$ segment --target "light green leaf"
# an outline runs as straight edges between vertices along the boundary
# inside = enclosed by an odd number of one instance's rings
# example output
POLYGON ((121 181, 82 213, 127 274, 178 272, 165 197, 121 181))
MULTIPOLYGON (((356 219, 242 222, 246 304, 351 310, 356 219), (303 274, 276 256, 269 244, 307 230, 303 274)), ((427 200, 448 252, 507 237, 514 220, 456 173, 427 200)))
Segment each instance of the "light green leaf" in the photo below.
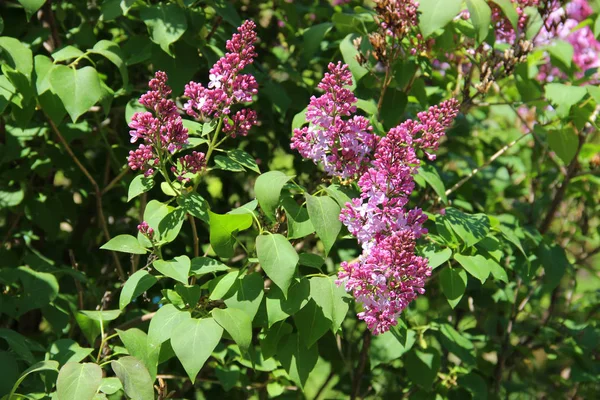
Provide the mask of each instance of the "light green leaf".
POLYGON ((244 311, 247 316, 252 320, 255 316, 259 308, 261 302, 264 296, 264 283, 262 275, 259 273, 253 273, 244 276, 242 279, 237 279, 231 289, 232 296, 224 299, 225 304, 230 308, 238 309, 244 311))
POLYGON ((178 310, 173 304, 166 304, 160 308, 152 319, 149 326, 148 333, 148 343, 151 344, 159 345, 170 339, 174 327, 178 325, 185 320, 191 319, 190 312, 178 310))
POLYGON ((269 327, 280 321, 284 320, 300 311, 306 305, 310 299, 310 284, 308 279, 304 278, 289 287, 287 298, 278 287, 274 286, 270 288, 265 300, 265 306, 267 314, 267 321, 269 327))
POLYGON ((433 166, 427 165, 423 165, 418 171, 418 175, 422 177, 434 190, 439 197, 440 197, 444 204, 448 204, 448 200, 445 192, 445 188, 444 184, 439 175, 437 171, 433 166))
POLYGON ((452 255, 452 250, 449 248, 445 248, 442 250, 430 243, 422 249, 422 253, 424 257, 426 257, 429 261, 429 265, 431 269, 435 269, 444 263, 449 260, 452 255))
POLYGON ((121 310, 127 306, 133 300, 156 284, 158 279, 144 270, 139 270, 129 277, 122 289, 119 300, 119 307, 121 310))
POLYGON ((559 40, 555 39, 552 43, 545 47, 544 49, 563 64, 567 69, 571 67, 574 53, 574 49, 572 45, 568 42, 563 40, 559 40))
POLYGON ((162 50, 174 58, 174 56, 170 49, 170 45, 178 40, 184 33, 187 29, 187 19, 184 10, 174 3, 167 4, 161 3, 149 7, 145 7, 140 10, 140 17, 148 28, 150 34, 151 40, 160 46, 162 50))
POLYGON ((131 356, 127 356, 119 359, 111 361, 111 367, 121 382, 123 386, 126 395, 133 400, 150 400, 154 399, 154 395, 153 382, 151 377, 143 362, 136 358, 131 356))
POLYGON ((144 177, 144 175, 137 175, 132 181, 129 186, 128 193, 128 202, 139 195, 143 193, 147 192, 153 188, 155 182, 153 177, 144 177))
POLYGON ((189 214, 209 224, 209 216, 208 214, 210 207, 208 203, 201 195, 196 192, 189 192, 191 193, 184 194, 178 197, 177 200, 178 204, 189 214))
POLYGON ((237 172, 244 172, 245 170, 243 166, 237 162, 228 157, 220 155, 214 156, 214 168, 228 171, 237 172))
POLYGON ((427 37, 450 22, 453 18, 457 16, 461 10, 462 0, 444 0, 443 7, 439 0, 419 0, 419 10, 421 14, 419 18, 419 27, 424 37, 427 37))
POLYGON ((307 209, 301 206, 291 197, 285 197, 281 202, 286 214, 286 217, 288 229, 287 235, 288 239, 295 239, 305 237, 315 232, 315 230, 309 218, 307 209))
POLYGON ((357 61, 356 56, 360 54, 353 44, 353 40, 360 36, 355 34, 348 34, 340 43, 339 48, 345 63, 348 65, 351 72, 355 81, 357 82, 370 71, 364 67, 357 61))
POLYGON ((549 130, 547 137, 548 143, 550 147, 561 159, 567 165, 572 161, 576 154, 579 144, 579 139, 575 131, 569 127, 564 127, 563 129, 549 130))
POLYGON ((491 10, 489 6, 485 0, 466 0, 467 5, 470 15, 471 20, 477 33, 477 42, 480 43, 484 41, 487 36, 489 32, 491 19, 491 10))
POLYGON ((329 22, 313 25, 307 29, 303 33, 303 47, 304 53, 303 55, 305 60, 312 60, 314 56, 318 51, 320 49, 321 43, 326 35, 331 29, 333 26, 333 24, 329 22))
POLYGON ((317 234, 323 243, 325 250, 325 254, 327 255, 333 246, 341 229, 342 225, 341 221, 339 219, 341 209, 335 201, 329 197, 317 197, 306 194, 308 214, 317 234))
MULTIPOLYGON (((185 219, 186 211, 183 207, 175 208, 152 199, 147 205, 144 214, 144 219, 150 227, 154 229, 154 239, 161 243, 168 243, 173 241, 177 237, 185 219)), ((151 247, 151 243, 140 233, 138 233, 138 241, 147 247, 151 247)))
POLYGON ((587 89, 585 87, 568 85, 557 83, 550 83, 545 86, 545 96, 552 104, 556 106, 556 110, 559 117, 564 118, 568 116, 571 108, 582 100, 587 93, 587 89))
POLYGON ((275 212, 279 204, 280 195, 283 187, 292 177, 285 174, 279 171, 269 171, 259 176, 255 183, 254 189, 256 197, 264 213, 271 221, 275 221, 275 212))
POLYGON ((232 160, 245 167, 259 174, 261 173, 255 159, 251 155, 244 151, 239 149, 234 149, 227 152, 227 156, 232 160))
POLYGON ((333 333, 337 332, 346 316, 350 305, 344 300, 348 295, 342 285, 338 286, 335 282, 336 277, 324 277, 318 276, 310 278, 310 296, 321 309, 325 317, 331 321, 331 329, 333 333))
POLYGON ((191 260, 191 267, 190 274, 197 275, 201 276, 202 275, 224 271, 227 271, 231 268, 217 260, 207 257, 196 257, 191 260))
POLYGON ((76 363, 67 363, 60 370, 57 381, 57 398, 60 400, 91 400, 97 392, 102 380, 102 370, 97 364, 91 363, 86 363, 82 364, 76 363))
POLYGON ((232 308, 222 309, 216 308, 212 310, 212 315, 215 321, 224 328, 238 345, 243 352, 247 352, 251 344, 252 338, 252 321, 244 311, 232 308))
POLYGON ((231 288, 235 285, 236 281, 239 276, 240 272, 239 270, 234 270, 224 275, 222 275, 214 279, 209 282, 209 290, 210 294, 209 299, 212 300, 222 299, 230 293, 231 288))
POLYGON ((214 250, 220 257, 227 258, 231 258, 234 254, 234 246, 235 240, 233 235, 240 231, 250 228, 252 224, 252 216, 249 214, 216 214, 210 211, 209 210, 210 226, 210 243, 214 250))
POLYGON ((443 269, 440 274, 440 280, 443 292, 452 308, 455 308, 462 298, 464 294, 467 284, 467 274, 462 268, 453 268, 449 267, 443 269))
POLYGON ((163 260, 158 260, 154 261, 153 266, 160 272, 164 275, 183 283, 186 284, 188 283, 188 279, 191 266, 191 262, 189 257, 185 256, 179 256, 167 261, 163 260))
POLYGON ((83 310, 78 312, 82 314, 93 320, 101 322, 108 322, 116 319, 120 316, 121 312, 120 310, 83 310))
POLYGON ((26 14, 26 19, 28 20, 43 6, 46 1, 47 0, 19 0, 19 3, 24 7, 26 14))
POLYGON ((123 389, 123 387, 120 381, 117 377, 109 377, 107 378, 103 378, 100 386, 99 391, 105 393, 103 394, 111 395, 117 392, 118 391, 123 389))
POLYGON ((445 212, 445 216, 438 216, 438 218, 448 222, 452 229, 463 241, 468 247, 473 246, 488 235, 490 228, 490 222, 488 217, 484 214, 466 214, 454 208, 448 207, 445 212))
POLYGON ((171 338, 171 344, 176 355, 182 364, 191 381, 194 382, 199 371, 208 359, 220 340, 223 333, 223 328, 212 318, 204 318, 200 319, 189 319, 182 322, 174 328, 171 338))
POLYGON ((115 237, 101 247, 99 248, 101 249, 122 252, 133 254, 146 254, 148 250, 141 246, 136 238, 130 235, 123 234, 115 237))
POLYGON ((84 52, 76 47, 68 45, 53 53, 52 52, 52 57, 55 62, 60 62, 78 58, 86 55, 84 52))
POLYGON ((288 289, 296 270, 296 266, 299 260, 299 256, 294 248, 285 237, 279 234, 270 234, 266 235, 259 235, 256 239, 256 248, 257 256, 262 267, 271 280, 283 291, 284 295, 287 295, 288 289))
POLYGON ((63 65, 58 65, 50 71, 49 81, 51 85, 53 92, 57 94, 73 122, 76 122, 79 117, 86 112, 99 101, 104 96, 104 91, 101 86, 101 82, 97 72, 93 67, 87 66, 77 70, 63 65))
POLYGON ((460 254, 454 254, 454 259, 460 263, 467 272, 476 278, 480 280, 483 285, 491 273, 492 266, 489 264, 496 263, 494 260, 486 258, 482 255, 478 254, 473 256, 469 256, 460 254))
POLYGON ((151 377, 152 381, 154 381, 156 375, 159 355, 160 347, 154 343, 150 343, 145 332, 136 328, 131 328, 125 331, 123 331, 118 329, 116 330, 120 338, 130 355, 143 362, 151 377))
POLYGON ((502 11, 504 15, 509 21, 516 32, 519 28, 518 25, 519 15, 516 9, 514 4, 509 0, 492 0, 502 11))

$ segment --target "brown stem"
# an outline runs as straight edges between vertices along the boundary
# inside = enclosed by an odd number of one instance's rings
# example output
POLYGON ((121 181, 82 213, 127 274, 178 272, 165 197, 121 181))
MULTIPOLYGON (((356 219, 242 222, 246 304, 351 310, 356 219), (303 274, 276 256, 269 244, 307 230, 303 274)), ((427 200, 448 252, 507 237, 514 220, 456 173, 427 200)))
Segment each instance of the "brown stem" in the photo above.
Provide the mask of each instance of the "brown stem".
MULTIPOLYGON (((74 278, 74 280, 78 296, 78 304, 79 310, 83 310, 84 308, 83 297, 83 290, 81 286, 81 284, 77 278, 74 278)), ((74 253, 70 248, 69 250, 69 254, 72 266, 74 270, 78 271, 78 265, 75 258, 74 253)))
MULTIPOLYGON (((54 122, 46 115, 46 117, 53 131, 69 155, 93 187, 96 197, 96 202, 97 214, 106 242, 110 241, 111 238, 103 211, 102 200, 102 193, 96 181, 74 153, 54 122)), ((127 279, 116 252, 111 251, 118 275, 123 282, 127 279)))
POLYGON ((102 189, 101 194, 103 195, 105 194, 113 188, 130 170, 129 167, 126 167, 110 182, 102 189))
POLYGON ((358 365, 353 381, 352 386, 351 400, 355 400, 357 397, 359 392, 362 379, 368 356, 368 352, 370 347, 371 341, 371 334, 369 330, 366 330, 363 336, 363 342, 358 365))

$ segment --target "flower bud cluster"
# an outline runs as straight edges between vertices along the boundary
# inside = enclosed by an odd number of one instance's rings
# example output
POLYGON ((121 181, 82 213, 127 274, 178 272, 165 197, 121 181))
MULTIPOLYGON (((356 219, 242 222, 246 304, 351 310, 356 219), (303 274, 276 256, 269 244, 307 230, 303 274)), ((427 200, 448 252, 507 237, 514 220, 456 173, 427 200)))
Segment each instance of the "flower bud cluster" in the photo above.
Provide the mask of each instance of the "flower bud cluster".
POLYGON ((306 113, 306 118, 310 125, 294 131, 291 148, 297 150, 305 158, 311 159, 315 163, 321 163, 328 174, 343 179, 356 178, 366 170, 367 164, 374 149, 378 138, 372 131, 371 125, 365 117, 355 115, 357 100, 352 91, 346 88, 352 85, 352 77, 347 65, 342 65, 339 61, 337 65, 330 62, 327 72, 317 87, 325 92, 321 97, 311 97, 306 113))
POLYGON ((234 137, 236 133, 245 136, 251 126, 256 124, 256 114, 250 110, 243 110, 234 115, 233 122, 228 122, 228 117, 231 112, 231 107, 236 104, 251 102, 253 98, 258 92, 258 85, 253 75, 240 73, 245 67, 253 63, 256 54, 254 45, 257 39, 255 30, 256 26, 253 21, 247 20, 238 28, 238 33, 234 34, 231 39, 227 41, 226 47, 228 52, 215 63, 210 70, 208 87, 196 82, 191 82, 186 85, 184 95, 188 99, 183 108, 188 115, 197 119, 206 120, 213 118, 225 117, 226 127, 239 127, 237 131, 230 130, 229 133, 234 137))
POLYGON ((140 140, 144 141, 135 151, 129 151, 128 164, 131 169, 143 171, 145 176, 149 176, 153 174, 165 152, 173 153, 188 142, 188 131, 184 127, 176 105, 169 97, 172 91, 167 84, 167 74, 159 70, 149 82, 150 90, 139 98, 139 102, 150 111, 135 113, 129 125, 132 144, 140 140))

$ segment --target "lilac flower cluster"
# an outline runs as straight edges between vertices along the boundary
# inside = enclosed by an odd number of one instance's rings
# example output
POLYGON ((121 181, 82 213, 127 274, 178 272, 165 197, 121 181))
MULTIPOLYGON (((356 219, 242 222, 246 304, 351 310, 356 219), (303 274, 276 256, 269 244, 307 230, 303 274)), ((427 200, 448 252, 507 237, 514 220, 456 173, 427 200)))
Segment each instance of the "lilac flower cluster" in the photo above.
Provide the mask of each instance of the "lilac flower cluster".
POLYGON ((171 89, 167 84, 167 74, 159 70, 149 84, 150 90, 139 98, 139 102, 151 112, 135 112, 129 125, 132 144, 140 139, 144 142, 134 151, 129 151, 128 164, 131 169, 143 171, 145 176, 150 176, 155 172, 154 168, 158 166, 165 150, 172 154, 188 142, 188 131, 183 126, 182 120, 178 113, 176 104, 168 98, 171 94, 171 89))
POLYGON ((346 88, 352 84, 352 77, 347 65, 343 65, 339 61, 338 64, 329 63, 328 70, 317 87, 325 92, 321 97, 312 96, 305 115, 309 125, 294 131, 291 148, 297 150, 305 158, 311 159, 315 163, 322 163, 326 172, 330 175, 344 179, 355 178, 365 171, 371 155, 377 143, 378 137, 372 132, 372 128, 368 120, 364 117, 355 115, 357 100, 352 91, 346 88))
POLYGON ((143 235, 150 239, 150 240, 154 237, 154 232, 153 228, 149 226, 149 225, 146 221, 142 221, 137 227, 138 231, 143 235))
POLYGON ((171 166, 171 171, 176 174, 177 180, 181 182, 189 182, 190 178, 184 176, 187 174, 195 174, 201 171, 206 167, 205 153, 193 151, 192 153, 179 158, 179 166, 171 166))
POLYGON ((436 157, 428 153, 437 150, 440 138, 458 114, 459 103, 453 99, 418 114, 415 121, 409 120, 392 129, 381 139, 372 133, 372 128, 366 119, 352 114, 356 111, 356 97, 347 87, 353 83, 347 64, 329 64, 329 69, 318 87, 325 92, 321 97, 311 97, 306 116, 310 126, 294 130, 291 147, 298 150, 302 156, 323 164, 325 171, 335 177, 343 179, 357 178, 361 196, 349 202, 341 212, 340 219, 363 247, 363 254, 354 262, 342 262, 337 283, 344 286, 364 307, 358 315, 375 335, 384 333, 397 323, 398 316, 418 294, 424 293, 425 278, 431 273, 426 259, 415 254, 416 240, 427 231, 423 226, 427 218, 419 208, 408 210, 406 206, 415 186, 413 177, 420 163, 417 153, 421 149, 432 161, 436 157))
POLYGON ((418 1, 412 0, 376 0, 376 10, 380 25, 386 32, 389 36, 397 38, 402 38, 418 25, 418 9, 419 5, 418 1))
POLYGON ((428 231, 422 226, 428 218, 418 208, 407 210, 406 206, 415 186, 413 177, 420 163, 417 153, 418 148, 427 153, 430 159, 435 159, 426 151, 437 149, 439 139, 454 120, 458 112, 458 102, 454 98, 417 115, 418 121, 409 120, 394 128, 378 144, 371 165, 358 181, 362 196, 347 204, 339 217, 363 247, 363 253, 356 262, 341 264, 338 282, 344 284, 347 291, 351 291, 356 299, 363 303, 364 310, 358 315, 374 334, 384 333, 396 324, 400 314, 417 295, 424 293, 425 278, 431 274, 427 259, 414 254, 416 240, 428 231))
MULTIPOLYGON (((210 70, 208 87, 204 87, 201 83, 191 82, 185 86, 184 96, 189 99, 184 106, 186 113, 195 118, 203 120, 212 118, 227 117, 231 112, 231 106, 235 104, 251 102, 253 97, 258 91, 258 85, 254 77, 250 74, 240 74, 245 67, 253 63, 256 56, 254 44, 258 38, 255 31, 256 26, 253 21, 247 20, 238 28, 238 32, 226 43, 227 53, 216 62, 210 70)), ((239 127, 237 134, 246 135, 251 126, 256 125, 256 115, 254 111, 244 109, 234 115, 232 123, 225 118, 225 124, 232 136, 236 136, 232 127, 239 127)))

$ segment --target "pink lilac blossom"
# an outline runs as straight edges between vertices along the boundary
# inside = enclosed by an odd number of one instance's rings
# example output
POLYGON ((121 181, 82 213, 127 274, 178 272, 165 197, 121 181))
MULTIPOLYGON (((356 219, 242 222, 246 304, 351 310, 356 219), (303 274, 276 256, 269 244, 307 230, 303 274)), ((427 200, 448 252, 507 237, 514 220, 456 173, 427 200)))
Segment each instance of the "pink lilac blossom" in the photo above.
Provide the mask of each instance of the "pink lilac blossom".
POLYGON ((193 151, 192 153, 179 158, 179 169, 175 166, 171 167, 171 171, 176 174, 177 180, 181 182, 188 182, 190 179, 184 176, 187 174, 195 174, 203 170, 206 166, 205 153, 193 151))
POLYGON ((258 91, 258 85, 253 75, 240 73, 245 67, 253 63, 256 56, 254 45, 257 39, 255 30, 256 26, 253 21, 247 20, 238 29, 238 33, 234 34, 231 39, 227 41, 226 46, 228 52, 215 63, 209 72, 209 84, 205 88, 201 83, 191 82, 185 86, 184 96, 189 98, 183 108, 189 116, 202 120, 230 115, 232 104, 251 102, 253 97, 258 91))
POLYGON ((161 71, 157 71, 154 78, 149 81, 150 90, 141 96, 139 102, 151 112, 135 112, 129 125, 132 144, 139 140, 143 141, 136 150, 129 151, 128 164, 131 169, 143 171, 146 177, 155 173, 154 167, 158 165, 162 154, 166 150, 172 154, 188 142, 188 131, 183 126, 182 120, 178 113, 176 104, 168 98, 171 94, 171 89, 167 84, 167 74, 161 71))
POLYGON ((137 227, 138 231, 143 235, 149 238, 150 239, 152 239, 154 235, 154 230, 149 225, 146 221, 142 221, 137 227))
POLYGON ((257 115, 255 111, 250 109, 242 109, 233 116, 230 122, 229 118, 224 119, 223 130, 226 134, 228 134, 234 139, 237 135, 246 136, 252 127, 257 124, 257 115))
MULTIPOLYGON (((405 209, 415 185, 414 176, 420 164, 416 150, 437 149, 439 140, 457 115, 459 104, 453 98, 418 114, 418 121, 409 120, 390 130, 386 136, 379 141, 369 168, 359 179, 358 184, 361 190, 361 196, 346 205, 339 218, 362 245, 363 253, 356 262, 342 262, 338 276, 338 284, 344 284, 347 291, 352 292, 355 298, 363 304, 363 311, 358 315, 374 334, 384 333, 396 324, 401 313, 418 294, 424 293, 424 281, 431 273, 426 259, 414 254, 416 240, 428 231, 423 226, 427 219, 421 209, 405 209)), ((436 158, 427 153, 430 159, 436 158)))
POLYGON ((355 115, 357 99, 347 87, 352 85, 352 77, 347 65, 343 65, 339 61, 338 64, 329 63, 328 70, 317 87, 325 92, 321 97, 312 96, 305 115, 309 125, 294 131, 291 148, 298 150, 303 157, 313 160, 315 164, 322 163, 325 170, 329 175, 344 179, 355 178, 365 171, 371 154, 377 143, 378 137, 372 132, 372 128, 368 120, 364 117, 355 115))

